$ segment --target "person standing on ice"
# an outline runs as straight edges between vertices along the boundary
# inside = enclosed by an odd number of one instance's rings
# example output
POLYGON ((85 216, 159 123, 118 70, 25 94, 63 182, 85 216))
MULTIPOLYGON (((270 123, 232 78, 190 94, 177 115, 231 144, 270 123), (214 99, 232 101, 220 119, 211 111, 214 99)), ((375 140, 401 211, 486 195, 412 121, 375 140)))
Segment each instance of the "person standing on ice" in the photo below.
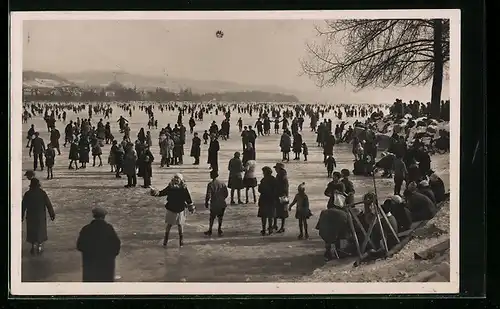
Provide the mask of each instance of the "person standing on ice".
POLYGON ((82 256, 82 282, 114 282, 115 276, 115 262, 116 258, 120 252, 121 246, 121 242, 117 234, 112 225, 105 221, 105 217, 108 213, 105 209, 97 207, 92 210, 93 220, 81 229, 76 244, 77 250, 81 252, 82 256))
POLYGON ((208 230, 204 234, 211 237, 213 225, 216 218, 218 219, 218 236, 223 236, 222 226, 223 218, 225 211, 227 207, 226 199, 228 196, 228 189, 226 185, 218 179, 218 171, 211 171, 210 176, 212 180, 208 183, 206 192, 205 203, 205 208, 210 208, 209 222, 209 226, 208 230))
POLYGON ((151 190, 151 195, 159 197, 164 196, 168 197, 165 205, 166 211, 165 221, 166 225, 163 245, 166 249, 168 243, 170 231, 173 225, 177 225, 179 237, 179 247, 184 246, 183 237, 183 228, 187 215, 186 210, 193 214, 195 210, 190 193, 184 181, 182 174, 176 173, 166 188, 160 191, 155 190, 151 190))
POLYGON ((28 191, 24 195, 22 201, 22 221, 26 220, 26 241, 31 244, 31 248, 30 253, 33 255, 42 253, 43 249, 43 243, 48 240, 47 231, 47 222, 46 215, 48 211, 51 220, 55 221, 55 213, 51 202, 46 192, 41 188, 40 181, 36 178, 32 178, 30 181, 30 186, 28 191))

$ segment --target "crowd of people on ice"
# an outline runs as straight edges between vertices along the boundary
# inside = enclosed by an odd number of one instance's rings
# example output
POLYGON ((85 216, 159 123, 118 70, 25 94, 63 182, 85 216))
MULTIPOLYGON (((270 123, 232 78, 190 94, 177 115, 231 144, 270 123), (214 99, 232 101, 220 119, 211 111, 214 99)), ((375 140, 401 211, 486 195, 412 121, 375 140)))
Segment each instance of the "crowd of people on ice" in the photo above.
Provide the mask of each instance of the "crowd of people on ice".
MULTIPOLYGON (((46 212, 53 221, 56 215, 49 199, 35 174, 38 169, 47 171, 47 180, 54 179, 53 168, 62 149, 68 147, 69 169, 86 169, 92 155, 92 166, 103 167, 102 157, 104 145, 111 145, 107 162, 115 178, 127 177, 126 188, 137 187, 137 177, 143 178, 143 188, 150 188, 153 196, 166 196, 165 231, 163 245, 167 248, 171 227, 177 226, 180 246, 184 246, 183 227, 188 213, 195 211, 189 190, 181 173, 176 173, 164 190, 151 189, 152 165, 157 154, 161 168, 184 164, 184 149, 188 134, 192 134, 190 154, 194 165, 200 165, 202 143, 208 145, 207 156, 211 180, 207 185, 205 206, 210 209, 209 225, 205 235, 211 236, 217 218, 217 235, 223 236, 222 224, 229 196, 230 204, 257 203, 262 236, 285 232, 285 223, 294 206, 300 232, 298 239, 309 239, 308 219, 312 216, 305 182, 300 184, 294 194, 290 192, 286 166, 292 151, 296 160, 306 160, 310 150, 301 135, 306 118, 310 121, 309 129, 316 134, 316 146, 323 149, 323 164, 331 181, 323 192, 328 198, 326 209, 322 211, 315 227, 325 243, 325 259, 330 260, 340 250, 348 255, 352 250, 352 241, 345 245, 340 240, 352 238, 349 227, 353 212, 360 223, 356 228, 369 230, 376 212, 377 196, 371 192, 363 196, 363 208, 359 210, 354 202, 355 189, 348 169, 337 170, 334 147, 338 143, 351 144, 354 157, 353 174, 373 177, 381 169, 384 177, 394 177, 394 195, 381 204, 389 223, 384 228, 399 232, 410 229, 413 222, 428 220, 436 214, 438 204, 446 199, 444 183, 431 169, 431 156, 418 137, 409 142, 409 130, 395 126, 389 140, 389 146, 377 162, 377 152, 380 148, 376 123, 383 117, 385 111, 397 122, 410 114, 415 119, 429 114, 429 107, 416 101, 405 104, 397 100, 388 110, 381 105, 358 105, 354 104, 334 105, 239 104, 174 102, 167 104, 142 103, 136 104, 117 104, 118 108, 131 117, 136 111, 148 114, 147 130, 141 127, 134 142, 128 120, 121 115, 117 120, 119 132, 112 132, 111 118, 114 112, 110 105, 98 103, 86 104, 29 102, 24 105, 23 122, 28 123, 31 119, 43 115, 50 136, 48 144, 40 136, 39 129, 32 125, 27 133, 27 147, 33 159, 33 169, 24 174, 30 181, 30 187, 23 197, 22 212, 27 224, 27 241, 32 245, 31 252, 35 256, 43 251, 42 245, 47 239, 46 212), (231 121, 234 113, 257 118, 255 125, 246 125, 240 116, 236 122, 243 149, 235 153, 228 163, 229 178, 227 183, 219 179, 219 152, 224 141, 231 138, 231 121), (256 142, 258 137, 279 134, 279 147, 282 153, 281 162, 262 168, 263 179, 257 180, 255 171, 257 159, 256 142), (201 136, 194 130, 206 114, 225 115, 219 126, 214 120, 201 136), (178 112, 176 124, 158 128, 157 114, 165 112, 178 112), (153 129, 158 135, 159 154, 152 153, 153 129), (87 111, 87 118, 67 119, 67 110, 78 116, 87 111), (64 125, 64 144, 57 126, 58 122, 64 125), (357 120, 346 128, 347 122, 342 119, 355 117, 357 120), (188 133, 183 120, 188 117, 188 133), (326 119, 332 113, 336 119, 326 119), (333 120, 339 123, 333 128, 333 120)), ((97 208, 93 210, 94 221, 82 229, 76 246, 83 254, 84 281, 113 281, 114 259, 120 250, 120 241, 112 226, 105 222, 106 209, 97 208)), ((377 248, 383 233, 375 228, 368 242, 377 248)), ((441 105, 442 119, 449 117, 449 100, 441 105)), ((387 239, 388 246, 394 246, 394 239, 387 239)))

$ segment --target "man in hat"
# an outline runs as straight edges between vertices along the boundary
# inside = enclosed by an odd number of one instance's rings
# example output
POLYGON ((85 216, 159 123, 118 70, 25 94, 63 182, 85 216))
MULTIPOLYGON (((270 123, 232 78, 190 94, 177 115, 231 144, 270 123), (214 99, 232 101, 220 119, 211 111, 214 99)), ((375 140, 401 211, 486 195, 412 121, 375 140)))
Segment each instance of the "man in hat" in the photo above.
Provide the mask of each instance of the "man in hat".
POLYGON ((39 138, 39 132, 35 132, 34 138, 32 141, 29 152, 29 157, 33 154, 34 158, 33 166, 33 170, 36 170, 38 166, 38 162, 40 162, 40 166, 42 171, 44 168, 43 155, 46 149, 44 141, 40 136, 39 138))
POLYGON ((205 205, 206 208, 210 208, 209 229, 204 234, 208 236, 212 236, 212 229, 214 222, 217 217, 218 220, 218 235, 221 236, 223 235, 222 226, 223 218, 225 210, 227 206, 226 199, 228 196, 228 188, 222 181, 218 180, 218 171, 213 170, 209 173, 212 180, 208 183, 206 192, 205 205))
POLYGON ((35 176, 35 172, 32 170, 27 170, 24 175, 26 178, 27 176, 27 179, 31 181, 31 179, 36 178, 35 176))
POLYGON ((112 225, 106 222, 105 218, 107 211, 101 207, 97 207, 92 210, 93 220, 81 229, 77 242, 77 248, 82 254, 82 266, 83 282, 113 282, 115 278, 115 260, 120 251, 121 242, 112 225))

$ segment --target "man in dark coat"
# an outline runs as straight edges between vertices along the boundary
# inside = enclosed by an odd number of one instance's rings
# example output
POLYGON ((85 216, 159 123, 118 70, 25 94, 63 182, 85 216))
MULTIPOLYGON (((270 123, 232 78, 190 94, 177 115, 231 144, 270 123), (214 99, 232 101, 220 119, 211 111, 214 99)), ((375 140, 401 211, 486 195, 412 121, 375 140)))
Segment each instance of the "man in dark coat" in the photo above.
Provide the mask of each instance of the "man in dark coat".
POLYGON ((83 282, 113 282, 115 277, 115 260, 120 251, 121 246, 121 242, 112 225, 105 221, 105 217, 107 213, 104 209, 97 207, 92 210, 94 220, 89 224, 83 227, 79 235, 77 242, 77 248, 82 254, 82 266, 83 282))
POLYGON ((22 201, 22 222, 26 217, 26 241, 32 245, 30 252, 32 255, 37 254, 41 254, 43 249, 43 243, 48 240, 47 229, 47 212, 48 212, 51 220, 55 221, 55 213, 51 202, 45 191, 41 188, 39 180, 35 178, 33 173, 33 176, 30 180, 30 186, 28 191, 24 195, 22 201))
POLYGON ((208 151, 208 158, 207 163, 210 164, 212 170, 217 171, 218 171, 218 153, 220 149, 220 145, 215 134, 212 134, 210 143, 208 151))
POLYGON ((190 154, 190 156, 194 158, 195 160, 194 165, 199 165, 200 161, 201 149, 201 140, 198 136, 198 134, 196 131, 192 140, 192 144, 190 154))
POLYGON ((212 230, 214 222, 217 217, 218 220, 218 235, 221 236, 223 235, 222 226, 223 218, 225 210, 227 206, 226 199, 229 193, 226 184, 217 179, 218 177, 218 171, 211 171, 210 176, 212 180, 207 186, 205 201, 205 208, 210 208, 209 225, 209 229, 204 234, 208 236, 212 236, 212 230))
POLYGON ((326 136, 324 141, 323 150, 324 158, 323 162, 325 162, 327 157, 331 155, 333 155, 333 148, 335 144, 335 137, 330 133, 332 132, 326 132, 326 136))
POLYGON ((414 222, 432 219, 437 211, 436 205, 425 195, 417 191, 415 184, 411 184, 408 189, 403 193, 406 199, 408 208, 411 212, 412 218, 414 222))
POLYGON ((55 128, 51 130, 50 135, 50 143, 55 150, 57 150, 59 156, 60 155, 61 155, 59 140, 61 136, 59 130, 56 128, 55 128))
POLYGON ((35 132, 35 138, 32 140, 29 152, 29 157, 33 152, 34 159, 33 166, 34 166, 33 170, 36 170, 38 166, 38 161, 40 162, 40 166, 42 171, 44 168, 43 155, 45 151, 45 144, 42 138, 40 137, 38 132, 35 132))

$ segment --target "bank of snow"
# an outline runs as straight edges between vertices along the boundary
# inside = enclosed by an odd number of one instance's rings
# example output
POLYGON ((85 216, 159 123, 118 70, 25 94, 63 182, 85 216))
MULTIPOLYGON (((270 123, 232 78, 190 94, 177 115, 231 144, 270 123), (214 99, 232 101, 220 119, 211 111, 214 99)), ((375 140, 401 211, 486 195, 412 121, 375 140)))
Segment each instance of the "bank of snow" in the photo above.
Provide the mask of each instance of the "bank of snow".
MULTIPOLYGON (((434 269, 444 263, 449 263, 449 251, 442 255, 429 260, 421 261, 415 260, 414 253, 427 249, 449 238, 450 225, 449 208, 449 202, 445 202, 435 217, 415 233, 415 237, 398 253, 387 259, 383 259, 367 264, 363 264, 357 267, 353 267, 353 263, 344 264, 340 261, 332 261, 327 263, 322 267, 317 269, 309 276, 304 277, 299 281, 306 282, 390 282, 413 281, 412 278, 416 278, 424 272, 434 269)), ((449 274, 446 276, 441 276, 442 281, 449 281, 449 274)))

